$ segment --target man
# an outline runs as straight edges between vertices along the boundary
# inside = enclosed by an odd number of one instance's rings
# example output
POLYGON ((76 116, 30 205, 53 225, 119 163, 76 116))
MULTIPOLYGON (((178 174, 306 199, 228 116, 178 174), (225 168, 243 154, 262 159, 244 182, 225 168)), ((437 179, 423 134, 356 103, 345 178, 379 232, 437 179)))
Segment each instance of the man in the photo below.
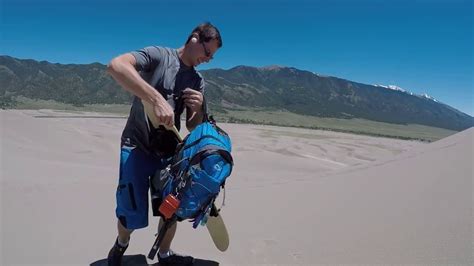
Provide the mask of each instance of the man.
MULTIPOLYGON (((176 126, 179 131, 181 115, 186 108, 186 128, 191 130, 203 121, 203 98, 204 82, 201 76, 194 68, 200 64, 211 61, 215 53, 222 45, 222 40, 218 29, 209 23, 203 23, 194 29, 183 46, 178 49, 173 49, 154 46, 115 57, 108 65, 108 73, 125 89, 135 95, 128 120, 121 138, 121 149, 119 185, 116 192, 117 206, 116 210, 118 233, 118 237, 108 256, 108 265, 120 265, 124 253, 128 246, 130 236, 133 230, 146 227, 148 223, 148 201, 149 179, 156 171, 165 168, 172 154, 162 149, 169 142, 162 130, 155 130, 146 117, 142 101, 148 102, 152 107, 154 114, 162 125, 169 127, 176 126)), ((167 232, 163 240, 158 254, 160 265, 183 265, 192 264, 194 259, 189 256, 181 256, 169 249, 177 228, 176 222, 167 232)))

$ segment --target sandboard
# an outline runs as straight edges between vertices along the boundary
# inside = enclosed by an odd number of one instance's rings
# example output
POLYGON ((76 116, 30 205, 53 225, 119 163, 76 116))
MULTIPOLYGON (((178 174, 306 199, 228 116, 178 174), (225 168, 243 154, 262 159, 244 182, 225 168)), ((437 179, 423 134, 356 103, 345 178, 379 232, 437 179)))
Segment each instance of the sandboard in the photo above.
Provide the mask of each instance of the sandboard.
POLYGON ((221 214, 220 213, 217 217, 211 216, 209 216, 207 221, 206 226, 212 239, 214 243, 217 248, 218 249, 223 252, 226 251, 229 245, 229 236, 224 222, 221 214))
MULTIPOLYGON (((145 255, 141 254, 136 254, 138 255, 124 255, 122 261, 122 266, 160 266, 160 263, 148 264, 147 260, 145 255)), ((218 262, 210 260, 207 260, 195 258, 195 260, 193 266, 218 266, 219 264, 218 262)), ((108 264, 107 259, 103 259, 96 261, 89 265, 91 266, 108 266, 108 264)))

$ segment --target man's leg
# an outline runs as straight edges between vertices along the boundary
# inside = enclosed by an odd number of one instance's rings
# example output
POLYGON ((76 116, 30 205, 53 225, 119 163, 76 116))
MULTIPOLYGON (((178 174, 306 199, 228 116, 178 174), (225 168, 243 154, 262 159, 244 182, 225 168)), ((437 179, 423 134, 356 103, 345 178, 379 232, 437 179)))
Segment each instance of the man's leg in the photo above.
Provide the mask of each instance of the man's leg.
MULTIPOLYGON (((176 232, 177 228, 177 222, 173 222, 175 223, 169 227, 160 245, 160 250, 159 248, 161 254, 167 253, 170 249, 171 244, 176 232)), ((161 218, 159 223, 158 232, 164 224, 164 222, 162 218, 161 218)))
POLYGON ((156 170, 157 160, 150 156, 133 147, 126 146, 122 146, 121 151, 120 163, 119 182, 116 193, 116 203, 117 201, 116 215, 118 219, 117 226, 118 236, 113 247, 109 252, 108 259, 109 266, 121 265, 122 258, 128 246, 130 236, 134 229, 145 228, 148 224, 148 204, 149 176, 156 170))
MULTIPOLYGON (((160 265, 193 265, 194 261, 194 258, 190 256, 181 255, 173 252, 170 248, 171 243, 175 235, 177 228, 177 222, 174 222, 168 229, 160 245, 160 248, 158 253, 159 261, 160 265)), ((158 229, 159 231, 164 224, 163 219, 160 219, 159 227, 158 229)))
POLYGON ((108 266, 120 266, 121 264, 122 259, 123 255, 128 247, 129 239, 130 241, 130 236, 133 231, 133 230, 126 229, 121 223, 119 219, 117 222, 118 236, 112 248, 109 252, 107 259, 108 259, 108 266))
POLYGON ((118 238, 118 243, 122 245, 123 246, 127 246, 130 239, 131 233, 134 231, 124 227, 121 223, 120 220, 117 220, 118 238))

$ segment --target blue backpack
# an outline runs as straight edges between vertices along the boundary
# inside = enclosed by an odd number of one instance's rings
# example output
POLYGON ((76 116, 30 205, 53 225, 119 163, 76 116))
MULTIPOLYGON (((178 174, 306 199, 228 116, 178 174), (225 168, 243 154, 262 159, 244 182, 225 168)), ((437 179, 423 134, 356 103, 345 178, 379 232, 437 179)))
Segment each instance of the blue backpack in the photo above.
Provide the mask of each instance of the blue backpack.
MULTIPOLYGON (((194 219, 193 227, 196 228, 203 218, 210 212, 215 200, 219 193, 221 188, 224 188, 226 178, 230 176, 233 166, 233 160, 231 154, 231 141, 228 135, 213 122, 204 122, 191 131, 190 133, 177 148, 177 151, 169 167, 160 171, 158 179, 155 175, 153 186, 156 191, 152 199, 160 201, 171 193, 181 201, 175 214, 179 220, 194 219)), ((154 213, 156 216, 155 209, 153 206, 154 213)))

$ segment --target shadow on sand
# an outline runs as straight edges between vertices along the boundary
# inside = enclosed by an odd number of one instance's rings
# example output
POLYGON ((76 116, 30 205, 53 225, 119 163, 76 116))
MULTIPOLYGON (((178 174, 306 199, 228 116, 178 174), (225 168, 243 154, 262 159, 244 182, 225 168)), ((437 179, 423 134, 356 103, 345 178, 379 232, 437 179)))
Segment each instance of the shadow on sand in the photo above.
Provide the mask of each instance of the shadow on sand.
MULTIPOLYGON (((122 266, 160 266, 160 264, 159 263, 149 264, 147 262, 146 256, 141 254, 136 254, 138 255, 124 255, 122 262, 122 266)), ((215 261, 195 258, 194 266, 215 266, 219 265, 219 263, 215 261)), ((90 266, 107 266, 107 259, 102 259, 97 261, 90 264, 90 266)))

